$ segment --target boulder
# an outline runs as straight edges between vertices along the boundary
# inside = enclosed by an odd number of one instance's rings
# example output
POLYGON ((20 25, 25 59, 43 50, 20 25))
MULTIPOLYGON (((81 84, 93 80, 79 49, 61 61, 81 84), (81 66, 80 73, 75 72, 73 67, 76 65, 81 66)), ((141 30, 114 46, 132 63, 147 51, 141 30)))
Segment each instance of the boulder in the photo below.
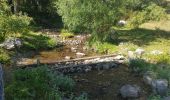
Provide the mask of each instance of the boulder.
POLYGON ((131 85, 127 84, 127 85, 122 86, 120 90, 120 92, 121 96, 125 99, 132 98, 138 98, 140 95, 141 91, 139 86, 135 85, 131 85))
POLYGON ((85 56, 85 54, 83 53, 77 52, 76 54, 77 58, 81 58, 85 56))
POLYGON ((152 81, 152 86, 153 92, 161 96, 165 96, 167 94, 168 88, 168 81, 164 79, 159 79, 152 81))

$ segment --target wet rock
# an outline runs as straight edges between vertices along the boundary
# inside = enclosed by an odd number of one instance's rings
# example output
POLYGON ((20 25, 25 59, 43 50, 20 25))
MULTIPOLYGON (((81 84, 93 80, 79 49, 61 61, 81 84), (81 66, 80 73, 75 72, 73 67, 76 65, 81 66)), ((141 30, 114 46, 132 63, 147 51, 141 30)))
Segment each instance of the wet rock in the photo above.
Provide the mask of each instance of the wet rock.
POLYGON ((77 58, 81 58, 85 56, 85 54, 83 53, 77 52, 76 54, 77 58))
POLYGON ((170 100, 170 96, 166 97, 164 97, 163 100, 170 100))
POLYGON ((138 98, 140 95, 140 91, 141 93, 140 87, 136 85, 131 85, 127 84, 129 85, 125 85, 121 87, 120 92, 121 96, 124 98, 138 98))
POLYGON ((168 88, 168 81, 164 79, 160 79, 152 81, 152 86, 153 92, 161 96, 165 96, 167 94, 168 88))
POLYGON ((117 67, 118 65, 114 63, 106 63, 104 64, 103 65, 103 69, 106 70, 110 69, 111 68, 117 67))
POLYGON ((91 66, 87 66, 84 71, 87 72, 91 71, 92 69, 92 67, 91 66))

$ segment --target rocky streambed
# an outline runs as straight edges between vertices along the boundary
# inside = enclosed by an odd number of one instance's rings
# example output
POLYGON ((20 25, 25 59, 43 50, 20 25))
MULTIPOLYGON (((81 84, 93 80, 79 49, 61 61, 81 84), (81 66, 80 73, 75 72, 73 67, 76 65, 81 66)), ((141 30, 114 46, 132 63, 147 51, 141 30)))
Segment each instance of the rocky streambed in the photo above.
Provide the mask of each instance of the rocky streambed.
MULTIPOLYGON (((147 100, 147 98, 152 92, 151 93, 151 88, 145 84, 144 83, 142 78, 133 74, 129 71, 128 67, 124 65, 118 65, 120 66, 113 69, 98 71, 96 70, 85 73, 87 74, 80 73, 76 73, 71 75, 76 82, 77 83, 76 86, 75 91, 77 95, 84 93, 88 93, 87 94, 90 99, 91 100, 124 100, 120 94, 120 88, 125 85, 129 84, 133 85, 132 84, 140 87, 140 95, 138 99, 134 99, 137 100, 147 100)), ((136 94, 131 94, 134 95, 136 94)), ((132 100, 134 100, 133 98, 132 100)), ((128 96, 128 93, 127 94, 128 96)))

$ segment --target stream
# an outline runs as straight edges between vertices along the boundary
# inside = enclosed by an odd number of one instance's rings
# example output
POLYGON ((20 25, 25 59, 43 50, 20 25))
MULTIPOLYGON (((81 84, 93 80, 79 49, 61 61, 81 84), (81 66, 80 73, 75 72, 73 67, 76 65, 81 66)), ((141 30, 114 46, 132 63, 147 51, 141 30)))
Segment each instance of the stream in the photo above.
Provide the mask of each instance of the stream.
MULTIPOLYGON (((76 73, 68 75, 71 76, 76 82, 76 86, 74 90, 74 92, 76 95, 80 95, 83 93, 87 93, 88 96, 90 100, 124 100, 119 94, 119 90, 121 87, 122 86, 126 84, 134 84, 140 86, 142 89, 142 93, 139 99, 137 100, 146 100, 149 95, 150 95, 151 91, 151 89, 147 86, 144 83, 141 77, 133 74, 131 73, 126 65, 119 65, 119 67, 107 70, 99 70, 101 71, 93 70, 92 71, 85 73, 76 73)), ((98 55, 102 55, 90 50, 90 51, 83 49, 84 45, 85 44, 81 44, 74 46, 70 45, 66 45, 52 50, 43 51, 36 53, 32 53, 32 56, 30 53, 26 54, 25 58, 23 58, 16 63, 21 64, 25 64, 25 65, 29 64, 36 63, 37 59, 44 63, 49 63, 54 61, 65 60, 66 55, 67 56, 71 57, 71 59, 73 59, 77 58, 76 52, 80 52, 85 54, 84 58, 85 57, 89 57, 98 55), (77 49, 76 50, 74 53, 72 50, 73 47, 77 49)))

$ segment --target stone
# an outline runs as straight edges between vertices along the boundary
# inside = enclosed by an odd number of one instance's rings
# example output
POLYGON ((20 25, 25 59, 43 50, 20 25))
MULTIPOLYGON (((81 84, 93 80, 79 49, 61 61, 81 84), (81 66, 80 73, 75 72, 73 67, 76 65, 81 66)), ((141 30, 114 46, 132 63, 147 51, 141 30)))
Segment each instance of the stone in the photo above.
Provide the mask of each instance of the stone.
POLYGON ((163 100, 170 100, 170 96, 166 97, 164 97, 163 100))
POLYGON ((77 52, 77 48, 71 47, 71 51, 73 52, 77 52))
POLYGON ((152 84, 153 79, 149 73, 145 73, 143 76, 143 80, 145 84, 150 85, 152 84))
POLYGON ((168 81, 164 79, 159 79, 152 81, 152 86, 153 92, 161 96, 165 96, 167 94, 168 88, 168 81))
POLYGON ((77 58, 81 58, 85 56, 85 54, 83 53, 77 52, 76 54, 77 58))
POLYGON ((118 56, 114 57, 114 60, 122 60, 126 58, 122 55, 116 55, 118 56))
POLYGON ((66 60, 70 60, 72 58, 70 56, 66 56, 65 58, 66 60))
POLYGON ((145 52, 145 50, 140 48, 138 48, 137 50, 136 48, 135 54, 139 57, 141 57, 145 52))
POLYGON ((127 85, 122 86, 120 90, 120 93, 122 97, 126 99, 127 98, 138 98, 140 95, 141 91, 139 86, 135 85, 131 85, 127 84, 127 85))
POLYGON ((119 26, 123 26, 127 24, 128 23, 124 20, 119 20, 118 24, 119 26))
POLYGON ((135 55, 133 51, 128 51, 128 58, 133 59, 135 58, 135 55))

